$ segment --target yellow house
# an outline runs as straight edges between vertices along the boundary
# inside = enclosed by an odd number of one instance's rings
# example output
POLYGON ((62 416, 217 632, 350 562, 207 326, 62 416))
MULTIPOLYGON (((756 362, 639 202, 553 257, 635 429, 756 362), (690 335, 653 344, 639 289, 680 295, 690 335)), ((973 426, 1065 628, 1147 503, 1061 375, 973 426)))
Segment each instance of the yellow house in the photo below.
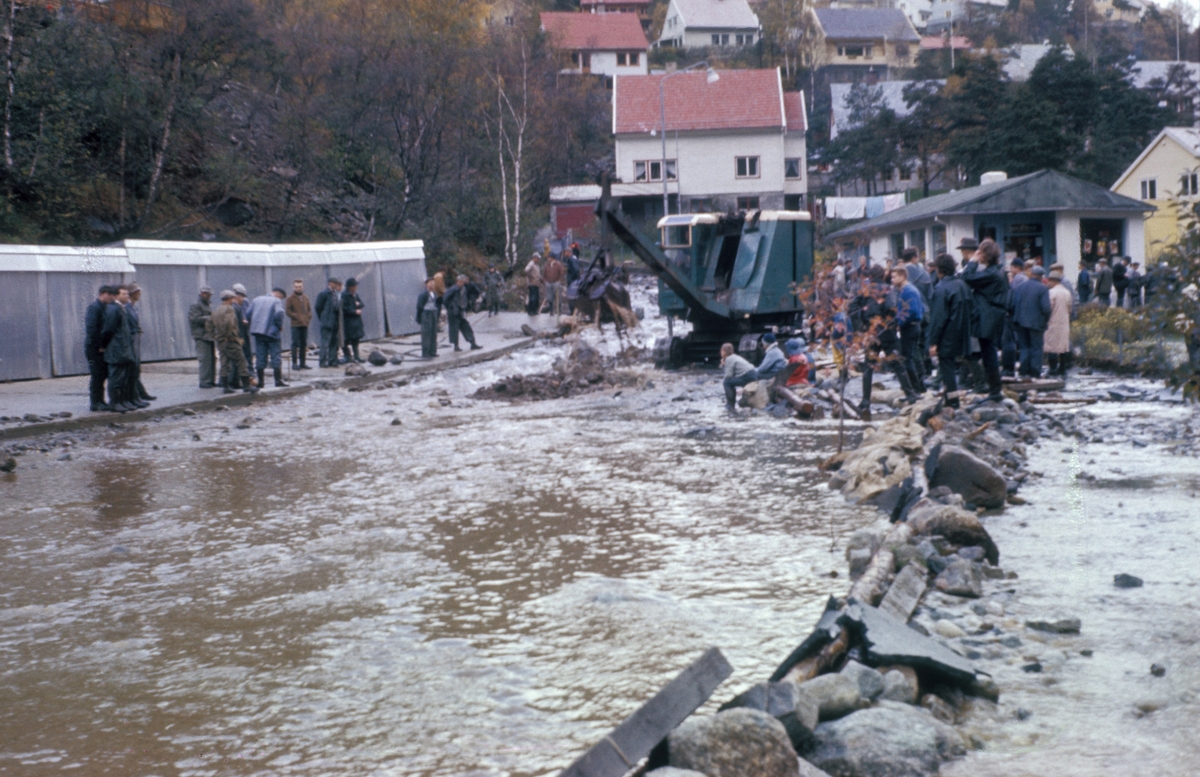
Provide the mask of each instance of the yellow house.
POLYGON ((825 48, 822 75, 831 83, 845 83, 885 81, 894 79, 896 70, 904 70, 915 65, 921 39, 903 10, 891 8, 816 8, 815 14, 825 48))
POLYGON ((1145 254, 1147 261, 1152 261, 1167 246, 1175 242, 1180 234, 1179 205, 1184 203, 1191 207, 1200 201, 1200 130, 1187 127, 1166 127, 1160 133, 1125 171, 1111 187, 1113 192, 1149 203, 1158 209, 1147 218, 1145 225, 1145 254))

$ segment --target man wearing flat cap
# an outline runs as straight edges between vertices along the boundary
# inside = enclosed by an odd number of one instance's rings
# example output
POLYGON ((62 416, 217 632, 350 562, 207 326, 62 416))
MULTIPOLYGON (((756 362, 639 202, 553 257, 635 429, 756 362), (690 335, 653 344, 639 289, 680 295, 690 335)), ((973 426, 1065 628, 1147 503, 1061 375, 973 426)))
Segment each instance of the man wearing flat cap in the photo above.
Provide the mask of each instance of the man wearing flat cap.
POLYGON ((214 340, 210 323, 212 314, 211 301, 213 292, 210 287, 204 286, 200 289, 198 301, 189 308, 188 317, 189 325, 196 348, 199 370, 199 388, 213 388, 215 383, 215 359, 214 340))
POLYGON ((1045 273, 1041 267, 1035 266, 1030 271, 1030 278, 1012 290, 1009 305, 1013 329, 1019 351, 1020 375, 1040 379, 1044 352, 1044 335, 1047 328, 1051 312, 1051 301, 1049 291, 1043 282, 1045 273))

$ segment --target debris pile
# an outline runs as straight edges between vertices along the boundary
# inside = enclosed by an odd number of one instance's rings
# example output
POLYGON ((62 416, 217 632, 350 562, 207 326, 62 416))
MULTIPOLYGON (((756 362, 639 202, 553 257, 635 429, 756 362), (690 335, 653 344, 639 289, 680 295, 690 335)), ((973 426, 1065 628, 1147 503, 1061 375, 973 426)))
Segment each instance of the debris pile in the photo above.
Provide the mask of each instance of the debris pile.
POLYGON ((527 375, 516 374, 502 379, 491 385, 480 388, 473 394, 474 398, 526 402, 562 398, 617 388, 646 386, 648 373, 639 363, 644 361, 645 353, 637 348, 627 348, 615 357, 604 357, 592 346, 580 340, 574 344, 566 357, 558 359, 550 370, 541 374, 527 375))

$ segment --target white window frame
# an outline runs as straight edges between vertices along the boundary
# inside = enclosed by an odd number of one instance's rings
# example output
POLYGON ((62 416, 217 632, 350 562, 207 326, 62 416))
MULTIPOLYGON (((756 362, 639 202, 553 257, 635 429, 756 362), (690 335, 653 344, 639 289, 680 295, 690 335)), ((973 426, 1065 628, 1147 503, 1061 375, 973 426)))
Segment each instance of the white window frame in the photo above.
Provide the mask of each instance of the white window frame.
POLYGON ((1187 197, 1200 195, 1200 175, 1194 171, 1185 171, 1181 177, 1181 196, 1187 197))
MULTIPOLYGON (((634 162, 634 181, 640 183, 652 182, 657 183, 662 183, 662 160, 654 159, 652 160, 638 160, 634 162)), ((668 158, 665 162, 667 181, 677 181, 677 160, 668 158)))
POLYGON ((735 178, 740 179, 756 179, 761 177, 761 158, 758 156, 737 156, 735 159, 735 178))
POLYGON ((1140 182, 1141 186, 1141 199, 1146 200, 1152 200, 1157 199, 1157 182, 1156 178, 1152 178, 1148 179, 1145 179, 1140 182))
POLYGON ((803 176, 803 160, 799 158, 785 158, 785 180, 800 180, 803 176), (790 165, 794 165, 796 173, 795 175, 789 175, 788 173, 790 165))
POLYGON ((738 210, 758 210, 760 207, 760 198, 755 195, 747 195, 749 196, 737 197, 736 200, 738 210))

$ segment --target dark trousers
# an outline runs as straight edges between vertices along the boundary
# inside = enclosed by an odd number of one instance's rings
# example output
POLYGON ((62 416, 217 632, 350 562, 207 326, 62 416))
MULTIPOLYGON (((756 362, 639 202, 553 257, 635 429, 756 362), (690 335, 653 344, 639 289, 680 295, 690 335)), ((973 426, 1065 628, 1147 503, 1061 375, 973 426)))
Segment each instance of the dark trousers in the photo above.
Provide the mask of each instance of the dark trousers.
POLYGON ((268 366, 272 369, 281 369, 282 365, 281 354, 281 339, 258 334, 254 335, 256 351, 256 362, 258 370, 265 370, 268 366))
POLYGON ((1110 306, 1110 294, 1097 294, 1096 301, 1102 306, 1106 307, 1110 306))
POLYGON ((308 330, 307 326, 299 327, 293 326, 291 329, 291 358, 292 366, 304 366, 306 361, 307 344, 308 330))
POLYGON ((924 364, 922 353, 922 335, 920 322, 911 322, 900 327, 900 349, 902 362, 910 383, 915 391, 923 390, 924 364))
POLYGON ((476 345, 475 337, 471 326, 466 316, 448 315, 449 338, 456 351, 459 350, 459 337, 460 331, 465 341, 472 345, 476 345))
POLYGON ((216 378, 216 368, 215 345, 213 341, 195 340, 199 372, 199 385, 203 388, 210 388, 214 385, 216 378))
POLYGON ((244 379, 244 385, 248 385, 249 367, 245 357, 245 350, 242 345, 234 341, 226 341, 218 344, 219 351, 221 358, 221 376, 228 381, 229 386, 233 386, 236 378, 244 379))
POLYGON ((133 398, 131 393, 133 374, 133 361, 112 364, 108 365, 109 378, 108 385, 110 404, 124 403, 133 398))
POLYGON ((105 404, 105 384, 109 374, 108 364, 104 360, 102 354, 97 353, 89 355, 89 370, 90 374, 89 385, 89 396, 91 405, 105 404))
POLYGON ((1071 354, 1068 352, 1064 353, 1049 353, 1045 354, 1046 359, 1049 367, 1050 374, 1057 375, 1065 377, 1070 364, 1071 354))
POLYGON ((1006 376, 1015 374, 1019 351, 1013 324, 1010 318, 1006 318, 1001 340, 1001 369, 1006 376))
POLYGON ((736 402, 736 388, 745 386, 758 379, 757 373, 753 370, 738 377, 724 379, 723 385, 727 407, 733 407, 736 402))
POLYGON ((356 361, 362 361, 359 357, 359 345, 360 341, 357 339, 345 339, 343 347, 343 352, 346 359, 348 362, 352 359, 356 361))
POLYGON ((488 292, 486 299, 487 305, 487 310, 489 315, 498 315, 500 306, 500 297, 498 292, 488 292))
POLYGON ((1044 330, 1031 329, 1014 323, 1013 327, 1020 351, 1020 374, 1035 378, 1040 377, 1043 359, 1044 330))
POLYGON ((439 317, 436 310, 423 310, 421 317, 421 333, 422 357, 430 358, 437 355, 437 330, 439 317))
POLYGON ((540 301, 540 288, 534 285, 528 287, 528 294, 527 311, 528 315, 533 316, 538 315, 541 306, 540 301))
POLYGON ((1125 298, 1126 294, 1126 288, 1116 288, 1116 306, 1122 308, 1124 307, 1125 298))
POLYGON ((253 371, 254 367, 254 350, 251 341, 251 335, 247 333, 248 334, 243 335, 243 346, 242 344, 243 355, 247 365, 248 370, 253 371))
POLYGON ((978 339, 980 347, 980 352, 979 356, 982 362, 988 386, 989 396, 998 398, 1002 392, 1002 385, 999 360, 997 354, 997 343, 991 339, 980 337, 978 339))
MULTIPOLYGON (((958 391, 957 378, 957 367, 956 360, 939 357, 938 368, 938 374, 941 380, 946 397, 958 391)), ((957 402, 957 398, 954 398, 953 402, 957 402)))
POLYGON ((319 362, 319 367, 329 367, 336 366, 338 360, 337 351, 338 329, 322 327, 320 331, 319 362))

